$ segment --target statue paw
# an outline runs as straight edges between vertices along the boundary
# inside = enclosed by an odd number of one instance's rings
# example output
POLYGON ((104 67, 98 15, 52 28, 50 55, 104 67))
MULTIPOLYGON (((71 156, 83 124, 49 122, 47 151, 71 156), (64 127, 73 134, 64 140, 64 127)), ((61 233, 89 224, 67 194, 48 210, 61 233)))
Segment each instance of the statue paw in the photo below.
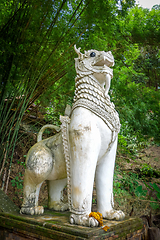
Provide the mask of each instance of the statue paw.
POLYGON ((35 215, 39 215, 44 213, 44 209, 43 206, 36 206, 34 207, 22 207, 20 211, 21 214, 35 215))
POLYGON ((125 213, 124 215, 123 211, 119 210, 115 210, 113 209, 109 211, 106 211, 103 215, 102 213, 103 217, 103 218, 111 220, 123 220, 125 217, 125 213))
POLYGON ((51 205, 50 203, 49 208, 50 209, 52 209, 56 211, 67 211, 69 208, 68 203, 58 202, 53 202, 55 203, 51 205))
POLYGON ((98 227, 99 226, 99 222, 93 217, 90 217, 89 219, 89 223, 90 227, 98 227))
POLYGON ((99 223, 95 218, 91 217, 89 219, 89 215, 85 214, 80 215, 76 214, 78 215, 74 214, 71 214, 70 217, 70 222, 71 224, 75 224, 89 227, 98 227, 99 225, 99 223))

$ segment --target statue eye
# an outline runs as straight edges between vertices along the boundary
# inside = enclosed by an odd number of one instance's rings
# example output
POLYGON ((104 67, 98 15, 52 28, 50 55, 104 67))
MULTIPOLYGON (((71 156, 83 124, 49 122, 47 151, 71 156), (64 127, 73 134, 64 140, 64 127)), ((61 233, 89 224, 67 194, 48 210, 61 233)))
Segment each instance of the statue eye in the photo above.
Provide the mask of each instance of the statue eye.
POLYGON ((91 52, 90 57, 95 57, 96 55, 96 53, 95 52, 91 52))

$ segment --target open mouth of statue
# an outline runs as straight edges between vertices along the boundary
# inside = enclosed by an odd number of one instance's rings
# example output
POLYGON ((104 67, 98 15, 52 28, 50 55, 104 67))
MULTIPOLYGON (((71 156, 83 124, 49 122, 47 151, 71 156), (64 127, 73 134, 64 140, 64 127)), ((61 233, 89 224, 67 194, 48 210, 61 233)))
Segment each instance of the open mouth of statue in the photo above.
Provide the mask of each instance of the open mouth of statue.
POLYGON ((104 56, 103 58, 101 57, 98 61, 98 58, 96 63, 94 63, 95 68, 96 67, 101 67, 105 68, 113 66, 114 62, 115 61, 110 61, 112 60, 108 59, 108 57, 104 56))

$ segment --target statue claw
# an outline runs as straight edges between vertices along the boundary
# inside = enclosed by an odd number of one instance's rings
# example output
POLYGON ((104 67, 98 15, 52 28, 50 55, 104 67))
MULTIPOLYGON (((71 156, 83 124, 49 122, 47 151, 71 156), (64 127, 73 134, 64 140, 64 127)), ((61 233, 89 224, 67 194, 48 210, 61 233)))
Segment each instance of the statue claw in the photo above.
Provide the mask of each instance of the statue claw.
POLYGON ((123 211, 119 210, 115 210, 113 209, 109 211, 104 212, 106 213, 104 215, 103 213, 103 218, 105 218, 111 220, 123 220, 125 217, 125 213, 124 215, 123 211))
POLYGON ((71 224, 75 224, 89 227, 98 227, 99 225, 99 223, 95 218, 91 217, 89 219, 89 215, 85 214, 80 215, 76 214, 78 215, 74 214, 71 214, 70 217, 70 222, 71 224))
POLYGON ((43 206, 36 206, 34 207, 22 207, 20 211, 21 214, 38 215, 43 214, 44 213, 44 209, 43 206))
POLYGON ((89 219, 89 223, 90 227, 98 227, 99 226, 99 222, 93 217, 90 217, 89 219))

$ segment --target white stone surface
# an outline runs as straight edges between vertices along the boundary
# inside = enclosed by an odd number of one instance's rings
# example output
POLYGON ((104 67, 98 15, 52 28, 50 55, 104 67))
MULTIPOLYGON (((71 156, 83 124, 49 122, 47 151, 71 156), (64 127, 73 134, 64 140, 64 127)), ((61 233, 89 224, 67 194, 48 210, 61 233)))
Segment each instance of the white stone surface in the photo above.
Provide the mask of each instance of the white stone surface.
MULTIPOLYGON (((49 207, 55 210, 63 211, 69 208, 71 212, 70 220, 71 224, 76 224, 88 226, 98 226, 98 222, 93 218, 88 218, 91 211, 92 197, 94 178, 96 182, 97 198, 97 210, 102 214, 104 218, 120 220, 125 217, 124 212, 113 210, 113 178, 117 145, 117 138, 120 127, 119 116, 115 109, 114 104, 110 102, 110 98, 108 94, 111 79, 113 76, 113 71, 110 67, 114 65, 114 59, 111 52, 92 50, 86 51, 83 55, 75 45, 75 50, 79 57, 75 59, 75 65, 77 76, 75 80, 76 86, 74 101, 70 118, 70 111, 67 107, 66 116, 61 116, 61 120, 62 124, 60 132, 54 136, 41 141, 43 131, 48 127, 54 128, 55 126, 44 126, 38 135, 38 143, 31 148, 27 156, 26 163, 27 169, 26 169, 24 185, 24 201, 21 209, 21 213, 32 214, 41 214, 43 211, 43 207, 38 207, 38 199, 40 186, 45 180, 49 180, 49 207), (68 204, 62 201, 62 191, 67 182, 68 193, 68 204)), ((60 131, 56 126, 55 130, 60 131)))

